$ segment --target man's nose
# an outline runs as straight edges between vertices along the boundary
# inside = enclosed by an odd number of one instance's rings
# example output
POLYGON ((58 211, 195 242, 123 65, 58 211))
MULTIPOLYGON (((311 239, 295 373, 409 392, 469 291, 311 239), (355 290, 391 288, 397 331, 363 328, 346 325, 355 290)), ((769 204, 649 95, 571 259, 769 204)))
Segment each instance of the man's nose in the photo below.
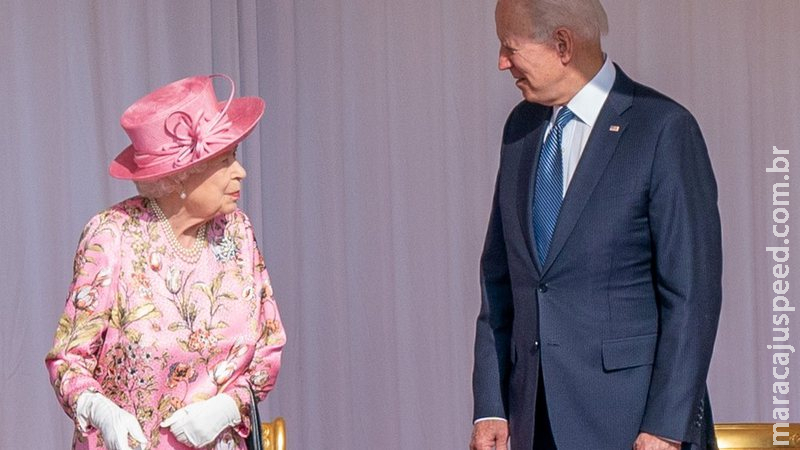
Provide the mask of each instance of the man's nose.
POLYGON ((509 58, 501 52, 498 59, 498 69, 502 71, 503 70, 507 70, 511 68, 512 64, 509 58))
POLYGON ((513 67, 513 64, 510 57, 512 53, 508 48, 503 45, 501 45, 499 49, 498 56, 498 69, 502 71, 507 70, 513 67))

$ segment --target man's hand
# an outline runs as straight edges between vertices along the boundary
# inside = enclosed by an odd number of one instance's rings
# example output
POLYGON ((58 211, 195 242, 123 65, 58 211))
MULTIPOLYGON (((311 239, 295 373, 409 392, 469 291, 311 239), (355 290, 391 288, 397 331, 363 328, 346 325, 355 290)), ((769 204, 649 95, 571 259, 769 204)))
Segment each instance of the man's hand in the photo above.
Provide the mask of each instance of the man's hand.
POLYGON ((680 450, 681 444, 676 442, 672 442, 645 432, 641 432, 634 443, 633 450, 680 450))
POLYGON ((508 436, 509 438, 508 422, 501 420, 484 420, 474 424, 470 445, 470 450, 507 450, 508 436))

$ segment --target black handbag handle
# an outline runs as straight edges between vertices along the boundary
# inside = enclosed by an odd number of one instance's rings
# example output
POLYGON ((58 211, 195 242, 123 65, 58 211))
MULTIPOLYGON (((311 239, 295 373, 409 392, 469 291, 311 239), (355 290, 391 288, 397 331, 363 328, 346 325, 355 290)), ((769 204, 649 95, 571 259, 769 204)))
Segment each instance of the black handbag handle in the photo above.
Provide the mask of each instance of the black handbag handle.
POLYGON ((263 445, 261 429, 261 423, 257 399, 251 386, 247 389, 249 390, 251 399, 250 412, 251 429, 246 442, 248 450, 263 450, 263 445))

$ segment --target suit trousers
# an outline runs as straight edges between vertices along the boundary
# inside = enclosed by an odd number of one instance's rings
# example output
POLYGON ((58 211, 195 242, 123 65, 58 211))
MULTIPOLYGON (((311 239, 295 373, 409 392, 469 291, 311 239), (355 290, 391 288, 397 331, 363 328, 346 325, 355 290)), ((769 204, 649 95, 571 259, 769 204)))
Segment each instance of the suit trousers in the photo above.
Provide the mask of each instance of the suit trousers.
POLYGON ((538 379, 538 387, 537 389, 534 428, 534 439, 533 450, 557 450, 552 433, 551 429, 543 380, 543 376, 540 363, 538 379))

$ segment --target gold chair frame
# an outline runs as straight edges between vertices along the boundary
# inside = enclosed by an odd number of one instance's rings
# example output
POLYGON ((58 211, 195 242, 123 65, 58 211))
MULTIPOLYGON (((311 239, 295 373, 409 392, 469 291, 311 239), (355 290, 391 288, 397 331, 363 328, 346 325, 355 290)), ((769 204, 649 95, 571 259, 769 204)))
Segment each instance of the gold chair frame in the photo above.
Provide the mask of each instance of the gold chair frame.
POLYGON ((788 436, 779 436, 779 442, 788 442, 788 445, 773 445, 773 423, 719 423, 714 425, 718 444, 720 450, 755 450, 778 449, 800 449, 800 424, 796 423, 789 424, 790 427, 780 428, 776 431, 783 432, 788 432, 788 436))
POLYGON ((262 442, 264 450, 286 450, 286 440, 285 421, 282 417, 278 417, 270 422, 261 422, 262 438, 262 442))

